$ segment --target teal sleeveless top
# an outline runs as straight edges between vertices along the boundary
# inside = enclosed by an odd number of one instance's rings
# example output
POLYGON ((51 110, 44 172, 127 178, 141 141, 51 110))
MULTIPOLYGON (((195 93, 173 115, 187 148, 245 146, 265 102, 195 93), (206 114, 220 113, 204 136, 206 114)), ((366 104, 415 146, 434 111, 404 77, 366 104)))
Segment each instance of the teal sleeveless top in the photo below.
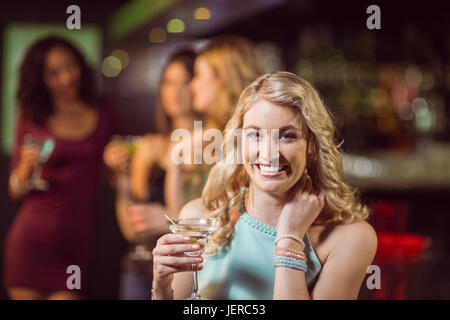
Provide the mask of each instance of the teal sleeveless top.
MULTIPOLYGON (((203 263, 203 269, 198 272, 199 287, 201 296, 214 300, 269 300, 273 299, 275 272, 273 253, 275 246, 273 242, 276 238, 276 228, 266 224, 254 218, 245 212, 244 198, 245 186, 241 191, 241 201, 239 207, 240 217, 236 223, 232 234, 228 242, 218 249, 214 254, 207 257, 203 263)), ((321 269, 321 264, 312 246, 306 233, 304 238, 305 246, 304 252, 307 257, 307 265, 308 269, 305 275, 308 288, 310 293, 321 269)))

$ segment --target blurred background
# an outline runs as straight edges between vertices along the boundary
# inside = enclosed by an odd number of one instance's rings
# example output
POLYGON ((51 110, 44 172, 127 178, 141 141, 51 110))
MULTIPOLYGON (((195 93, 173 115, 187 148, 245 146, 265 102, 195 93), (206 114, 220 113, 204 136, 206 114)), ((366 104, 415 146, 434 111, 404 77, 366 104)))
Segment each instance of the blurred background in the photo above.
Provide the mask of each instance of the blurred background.
MULTIPOLYGON (((10 156, 12 147, 18 71, 25 49, 34 41, 50 33, 66 37, 79 47, 97 72, 97 79, 103 94, 113 101, 127 134, 139 135, 155 130, 155 101, 160 72, 168 53, 175 46, 186 43, 197 47, 210 37, 223 34, 233 34, 246 37, 254 41, 263 54, 267 71, 286 70, 299 74, 316 86, 334 116, 344 152, 344 168, 346 179, 360 190, 363 199, 372 209, 371 222, 378 233, 379 247, 374 263, 381 267, 381 290, 369 290, 364 282, 360 294, 360 299, 450 299, 450 293, 450 214, 447 204, 450 194, 450 25, 448 11, 443 2, 427 1, 426 5, 414 5, 406 1, 376 1, 381 10, 381 30, 369 30, 366 26, 368 1, 258 0, 144 0, 48 1, 30 2, 18 0, 0 5, 1 90, 0 214, 0 245, 3 249, 4 239, 16 209, 7 192, 10 156), (66 30, 67 6, 77 4, 81 10, 81 30, 66 30)), ((99 208, 95 271, 88 289, 90 299, 117 299, 119 261, 127 246, 120 234, 114 214, 114 190, 104 181, 99 208)), ((0 282, 0 299, 8 298, 0 282)))

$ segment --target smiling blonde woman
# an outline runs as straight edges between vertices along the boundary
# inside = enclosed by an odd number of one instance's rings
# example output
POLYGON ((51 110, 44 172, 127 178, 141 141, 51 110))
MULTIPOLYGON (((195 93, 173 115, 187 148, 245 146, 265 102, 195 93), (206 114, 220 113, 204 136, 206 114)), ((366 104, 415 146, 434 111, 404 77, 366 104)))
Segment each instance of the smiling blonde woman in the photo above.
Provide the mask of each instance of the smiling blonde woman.
MULTIPOLYGON (((153 290, 155 299, 182 299, 188 297, 192 287, 192 274, 187 272, 194 263, 199 273, 201 295, 209 299, 356 299, 367 270, 375 255, 377 244, 376 233, 366 221, 369 213, 366 207, 359 202, 355 190, 344 183, 341 155, 334 141, 334 128, 332 120, 317 92, 308 82, 296 75, 285 71, 262 75, 243 91, 226 129, 242 129, 242 143, 235 143, 234 154, 229 155, 213 167, 201 198, 186 204, 180 214, 180 218, 207 217, 221 217, 221 226, 209 241, 204 256, 196 258, 184 256, 184 252, 197 250, 179 235, 169 233, 160 238, 154 252, 155 256, 153 290), (230 164, 226 159, 241 154, 244 164, 230 164), (279 164, 273 168, 274 154, 271 149, 276 142, 277 150, 275 157, 279 164), (266 134, 275 130, 277 135, 266 134)), ((224 148, 234 136, 232 130, 226 130, 224 148)))

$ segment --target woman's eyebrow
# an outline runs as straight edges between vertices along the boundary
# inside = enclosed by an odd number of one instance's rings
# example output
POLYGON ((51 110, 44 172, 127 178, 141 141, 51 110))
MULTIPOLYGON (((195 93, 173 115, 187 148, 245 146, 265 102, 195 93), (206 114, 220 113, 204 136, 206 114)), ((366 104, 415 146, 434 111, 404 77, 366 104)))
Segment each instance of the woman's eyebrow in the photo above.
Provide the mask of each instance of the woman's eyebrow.
POLYGON ((287 125, 289 126, 284 126, 279 129, 280 132, 285 131, 292 129, 295 130, 300 131, 302 130, 292 125, 287 125))
POLYGON ((254 129, 259 130, 260 128, 254 125, 249 125, 243 128, 244 130, 249 129, 254 129))
MULTIPOLYGON (((292 125, 286 125, 288 126, 284 126, 278 129, 281 132, 286 131, 291 129, 299 131, 301 131, 302 130, 292 125)), ((249 125, 245 127, 244 126, 244 130, 249 129, 255 129, 257 130, 262 129, 254 125, 249 125)))

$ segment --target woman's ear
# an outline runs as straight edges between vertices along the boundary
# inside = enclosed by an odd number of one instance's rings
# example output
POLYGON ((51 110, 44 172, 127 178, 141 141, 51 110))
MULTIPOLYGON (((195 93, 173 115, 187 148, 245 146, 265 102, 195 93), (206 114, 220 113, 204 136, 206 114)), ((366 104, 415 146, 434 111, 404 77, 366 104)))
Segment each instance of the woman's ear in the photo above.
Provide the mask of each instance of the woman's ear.
POLYGON ((311 132, 308 132, 307 152, 307 154, 308 158, 317 156, 316 155, 316 145, 315 141, 314 136, 311 132))

